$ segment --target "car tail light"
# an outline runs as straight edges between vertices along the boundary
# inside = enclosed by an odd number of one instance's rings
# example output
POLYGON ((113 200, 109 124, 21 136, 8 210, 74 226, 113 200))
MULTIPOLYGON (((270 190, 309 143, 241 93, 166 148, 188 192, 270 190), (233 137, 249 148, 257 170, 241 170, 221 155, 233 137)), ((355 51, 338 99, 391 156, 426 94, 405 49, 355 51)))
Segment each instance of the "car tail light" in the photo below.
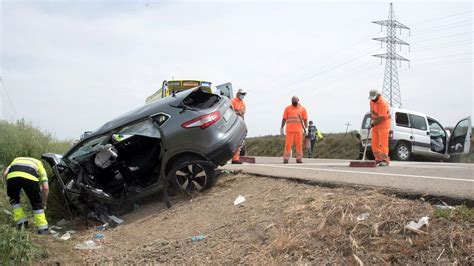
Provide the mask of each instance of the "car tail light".
POLYGON ((389 139, 393 139, 393 130, 390 130, 389 133, 389 139))
POLYGON ((221 119, 221 113, 218 111, 212 113, 201 116, 186 122, 182 124, 182 127, 187 129, 192 128, 201 127, 199 128, 204 129, 212 125, 221 119))

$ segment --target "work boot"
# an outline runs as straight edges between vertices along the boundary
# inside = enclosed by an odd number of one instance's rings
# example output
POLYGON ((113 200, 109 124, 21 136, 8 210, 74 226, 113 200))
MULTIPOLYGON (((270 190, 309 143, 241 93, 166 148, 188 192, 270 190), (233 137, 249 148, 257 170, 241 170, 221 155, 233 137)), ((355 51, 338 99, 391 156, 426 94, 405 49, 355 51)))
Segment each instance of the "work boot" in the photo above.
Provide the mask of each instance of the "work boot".
POLYGON ((25 222, 24 222, 20 224, 17 225, 17 229, 20 230, 23 228, 23 229, 27 229, 28 227, 28 221, 27 221, 25 222))
POLYGON ((240 161, 232 161, 232 164, 242 164, 242 162, 240 161))
POLYGON ((48 229, 41 229, 37 231, 38 235, 45 235, 49 233, 48 229))
POLYGON ((283 162, 283 164, 288 164, 288 160, 286 159, 284 159, 283 162))
POLYGON ((389 165, 389 163, 385 161, 382 161, 378 163, 377 166, 381 167, 385 167, 389 165))
POLYGON ((301 164, 304 162, 300 159, 299 159, 295 161, 297 162, 295 163, 301 164))

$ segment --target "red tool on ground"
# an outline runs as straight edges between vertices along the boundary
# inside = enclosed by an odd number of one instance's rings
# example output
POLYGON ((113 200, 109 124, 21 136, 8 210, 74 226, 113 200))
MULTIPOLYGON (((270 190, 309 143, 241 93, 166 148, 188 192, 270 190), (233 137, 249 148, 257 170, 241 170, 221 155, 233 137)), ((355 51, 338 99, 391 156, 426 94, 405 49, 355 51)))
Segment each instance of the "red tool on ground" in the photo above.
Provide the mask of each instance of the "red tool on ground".
POLYGON ((240 161, 242 162, 255 164, 256 161, 254 157, 240 156, 240 161))
POLYGON ((368 141, 370 133, 371 127, 368 128, 368 130, 365 145, 363 156, 362 160, 356 161, 351 161, 349 165, 349 167, 368 167, 366 168, 372 167, 376 167, 377 165, 376 161, 372 160, 366 160, 366 154, 368 145, 368 141))

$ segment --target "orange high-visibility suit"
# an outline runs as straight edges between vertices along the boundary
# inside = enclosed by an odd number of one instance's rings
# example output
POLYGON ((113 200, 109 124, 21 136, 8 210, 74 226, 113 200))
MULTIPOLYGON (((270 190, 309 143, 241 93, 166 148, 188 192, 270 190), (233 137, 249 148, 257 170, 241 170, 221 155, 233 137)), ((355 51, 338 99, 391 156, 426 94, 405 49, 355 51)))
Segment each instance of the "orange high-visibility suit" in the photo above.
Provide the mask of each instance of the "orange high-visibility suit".
POLYGON ((389 135, 391 123, 390 107, 387 101, 380 95, 376 102, 370 100, 370 106, 372 121, 373 121, 378 117, 383 117, 383 120, 372 128, 372 139, 371 143, 374 156, 376 161, 385 161, 388 163, 390 162, 389 151, 389 135))
MULTIPOLYGON (((232 99, 232 105, 236 114, 244 118, 244 117, 246 110, 245 102, 239 98, 237 97, 236 97, 232 99)), ((240 145, 236 151, 235 151, 233 156, 232 161, 240 161, 240 152, 241 150, 240 145)))
POLYGON ((300 161, 303 157, 303 134, 304 130, 303 125, 304 121, 307 120, 307 112, 305 108, 299 104, 296 106, 290 105, 286 107, 283 115, 283 119, 286 120, 286 132, 285 145, 283 157, 284 160, 289 160, 291 149, 294 144, 296 148, 296 159, 300 161))

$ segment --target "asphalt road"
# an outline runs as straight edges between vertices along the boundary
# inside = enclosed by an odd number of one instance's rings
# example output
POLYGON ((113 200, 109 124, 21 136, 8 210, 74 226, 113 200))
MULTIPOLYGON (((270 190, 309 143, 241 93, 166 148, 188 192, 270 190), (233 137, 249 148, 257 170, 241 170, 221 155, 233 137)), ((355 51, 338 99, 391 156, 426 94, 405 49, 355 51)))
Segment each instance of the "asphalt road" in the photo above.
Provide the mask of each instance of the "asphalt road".
POLYGON ((474 200, 474 164, 448 163, 426 162, 392 162, 389 167, 366 168, 354 168, 348 167, 350 160, 304 159, 304 164, 296 164, 293 159, 287 164, 282 164, 282 158, 268 157, 256 157, 256 164, 226 165, 223 169, 236 170, 241 170, 246 173, 277 177, 302 179, 319 182, 339 184, 344 184, 359 185, 384 188, 403 192, 419 194, 425 194, 437 196, 443 196, 452 198, 474 200))

